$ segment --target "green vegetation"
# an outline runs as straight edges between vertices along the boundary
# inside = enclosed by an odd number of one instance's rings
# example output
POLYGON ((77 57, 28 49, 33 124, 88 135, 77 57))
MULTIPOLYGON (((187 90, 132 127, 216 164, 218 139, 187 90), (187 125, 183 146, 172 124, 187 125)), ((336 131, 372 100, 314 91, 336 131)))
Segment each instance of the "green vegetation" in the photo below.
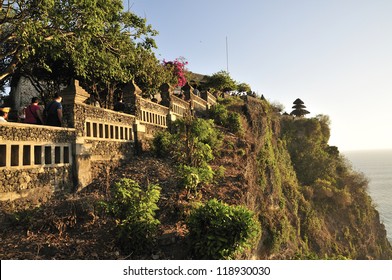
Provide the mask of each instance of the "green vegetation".
POLYGON ((256 243, 261 233, 261 227, 259 223, 252 212, 242 206, 230 206, 214 199, 209 201, 204 205, 193 210, 189 218, 188 224, 189 230, 189 236, 193 253, 197 259, 233 259, 237 257, 247 249, 251 249, 256 247, 256 243))
POLYGON ((304 259, 365 259, 372 255, 376 255, 380 258, 391 258, 392 249, 385 237, 383 225, 375 221, 378 214, 372 205, 370 197, 366 193, 367 181, 359 174, 355 173, 340 154, 337 148, 328 145, 329 134, 329 117, 320 115, 315 118, 296 118, 281 116, 266 100, 249 99, 244 110, 256 143, 254 152, 256 164, 254 178, 249 179, 257 183, 251 187, 255 197, 253 211, 257 212, 263 228, 263 248, 261 252, 262 258, 272 256, 281 259, 297 258, 304 259), (367 236, 380 240, 376 243, 370 242, 367 236))
POLYGON ((128 254, 131 253, 142 254, 151 249, 158 229, 159 220, 155 218, 155 213, 158 209, 157 203, 159 199, 161 188, 157 185, 148 185, 146 191, 142 190, 136 182, 130 179, 122 179, 115 184, 111 191, 111 198, 109 202, 104 204, 107 211, 116 219, 117 241, 121 249, 128 254))
POLYGON ((225 127, 231 132, 240 135, 243 133, 243 130, 240 113, 229 111, 228 106, 223 103, 218 103, 210 109, 209 112, 210 117, 212 118, 217 125, 221 125, 225 127))
POLYGON ((309 251, 315 253, 321 258, 341 258, 360 259, 367 258, 369 254, 377 254, 382 258, 391 253, 391 248, 385 238, 376 244, 368 244, 364 246, 358 246, 359 243, 366 242, 370 236, 376 237, 383 229, 381 224, 376 225, 371 222, 378 214, 372 205, 370 197, 366 194, 367 182, 361 174, 355 173, 340 154, 337 148, 328 145, 330 133, 329 128, 329 117, 320 115, 315 118, 282 118, 281 125, 281 136, 286 144, 300 185, 298 189, 303 197, 299 206, 299 214, 301 225, 301 237, 305 241, 309 251))
MULTIPOLYGON (((24 244, 42 244, 57 234, 56 249, 43 248, 38 256, 35 246, 25 246, 22 250, 28 250, 32 257, 83 257, 103 258, 109 254, 113 258, 137 257, 150 258, 152 253, 160 258, 237 259, 392 259, 392 249, 386 237, 385 229, 367 191, 367 180, 361 175, 356 173, 339 153, 338 149, 328 145, 329 133, 329 121, 325 115, 307 119, 283 116, 267 101, 247 96, 242 98, 226 98, 219 101, 222 106, 215 113, 215 121, 223 120, 232 112, 237 113, 246 132, 241 135, 228 133, 228 129, 209 120, 189 118, 173 123, 171 131, 159 132, 153 141, 154 152, 165 159, 150 158, 149 154, 143 154, 133 161, 135 165, 125 167, 112 176, 137 178, 139 182, 150 181, 165 187, 161 190, 156 184, 143 188, 130 179, 123 179, 114 184, 108 197, 101 186, 109 185, 109 179, 101 178, 101 183, 92 188, 94 194, 88 196, 88 191, 70 195, 66 201, 61 200, 55 208, 43 208, 39 211, 21 212, 4 219, 4 234, 15 235, 24 240, 24 244), (102 215, 93 202, 97 199, 95 192, 101 190, 100 201, 106 196, 105 208, 110 215, 102 215), (84 241, 85 249, 76 255, 74 248, 80 248, 80 240, 86 240, 86 228, 98 241, 84 241), (102 235, 108 241, 102 250, 102 235), (84 195, 80 201, 76 202, 77 195, 84 195), (120 247, 122 256, 117 255, 120 247)), ((3 248, 13 257, 17 246, 3 248)), ((6 244, 14 238, 7 238, 6 244)), ((24 252, 16 257, 26 256, 24 252)))
POLYGON ((215 73, 211 76, 208 77, 207 83, 207 87, 212 89, 212 92, 217 91, 221 92, 230 91, 236 90, 237 86, 235 81, 231 78, 228 72, 224 71, 220 71, 216 73, 215 73))
POLYGON ((214 127, 212 120, 206 120, 198 118, 185 118, 187 119, 177 120, 172 126, 173 133, 163 132, 158 132, 153 140, 153 149, 156 155, 161 157, 168 156, 172 157, 178 164, 178 171, 183 181, 183 186, 190 191, 196 193, 197 187, 200 183, 209 183, 213 180, 214 173, 208 162, 214 159, 214 152, 221 146, 221 141, 218 132, 214 127))
POLYGON ((163 158, 165 157, 169 157, 171 153, 171 147, 174 140, 174 137, 169 131, 165 130, 161 130, 163 131, 158 131, 155 135, 152 141, 152 149, 156 156, 163 158))
POLYGON ((252 93, 251 87, 249 84, 245 83, 238 83, 234 80, 232 78, 228 72, 226 71, 220 71, 216 73, 215 73, 210 76, 205 76, 206 83, 204 85, 200 85, 203 90, 208 90, 212 93, 220 93, 233 91, 250 94, 252 93))
POLYGON ((151 26, 146 24, 146 20, 132 13, 123 11, 122 0, 100 0, 70 1, 52 0, 30 1, 15 0, 9 6, 6 2, 0 11, 0 55, 1 59, 0 68, 0 84, 8 83, 11 78, 14 85, 21 75, 29 78, 45 100, 50 95, 59 90, 60 86, 67 83, 73 78, 79 79, 97 99, 101 101, 101 105, 108 107, 113 103, 114 92, 119 85, 134 80, 145 92, 155 92, 161 84, 169 78, 170 74, 159 62, 152 51, 156 46, 153 37, 158 34, 151 26))
MULTIPOLYGON (((392 250, 384 235, 378 243, 359 247, 354 244, 363 244, 367 242, 365 231, 375 239, 383 230, 383 225, 371 223, 377 218, 377 214, 366 191, 367 182, 359 174, 355 173, 340 155, 338 149, 328 145, 329 135, 329 117, 320 115, 315 118, 295 118, 283 116, 266 101, 253 98, 241 99, 235 97, 221 100, 210 112, 210 116, 216 124, 230 130, 226 125, 234 123, 228 121, 230 114, 237 114, 242 124, 246 118, 252 137, 244 140, 255 144, 249 146, 237 144, 231 140, 226 143, 227 150, 225 154, 241 155, 241 160, 247 160, 249 171, 246 176, 246 183, 242 184, 252 196, 247 196, 247 204, 257 216, 263 229, 261 249, 258 253, 261 258, 267 258, 272 255, 280 259, 340 259, 344 258, 357 259, 376 254, 382 259, 391 254, 392 250), (366 225, 366 230, 361 229, 366 225)), ((209 176, 202 178, 200 166, 206 166, 219 154, 207 153, 202 148, 196 153, 185 144, 189 141, 196 147, 192 141, 199 141, 204 138, 195 132, 200 130, 190 129, 192 122, 178 124, 173 135, 163 134, 157 137, 160 146, 166 146, 161 143, 171 143, 170 148, 162 148, 161 152, 167 151, 183 165, 179 170, 186 188, 191 192, 196 192, 198 182, 208 182, 218 189, 225 180, 222 176, 216 181, 211 181, 209 176), (191 165, 192 162, 206 163, 206 165, 191 165), (175 154, 184 156, 173 156, 175 154)), ((201 240, 196 248, 205 248, 193 253, 199 258, 230 258, 228 252, 223 253, 202 247, 219 239, 201 240)), ((213 248, 221 248, 217 244, 213 248)))
POLYGON ((330 136, 329 125, 329 118, 326 116, 317 116, 319 117, 309 119, 303 118, 297 119, 283 118, 281 123, 282 127, 282 137, 287 143, 288 149, 296 171, 300 183, 304 185, 312 185, 318 179, 333 181, 336 176, 336 169, 339 162, 338 152, 332 152, 333 150, 328 145, 328 141, 330 136))

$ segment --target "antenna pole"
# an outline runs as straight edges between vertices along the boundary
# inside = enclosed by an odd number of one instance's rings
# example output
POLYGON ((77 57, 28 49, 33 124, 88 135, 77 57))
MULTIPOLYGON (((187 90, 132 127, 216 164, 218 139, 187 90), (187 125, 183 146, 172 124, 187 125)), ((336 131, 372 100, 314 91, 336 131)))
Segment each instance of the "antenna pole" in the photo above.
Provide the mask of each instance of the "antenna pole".
POLYGON ((229 73, 228 58, 228 38, 226 35, 226 59, 227 69, 227 73, 229 73))

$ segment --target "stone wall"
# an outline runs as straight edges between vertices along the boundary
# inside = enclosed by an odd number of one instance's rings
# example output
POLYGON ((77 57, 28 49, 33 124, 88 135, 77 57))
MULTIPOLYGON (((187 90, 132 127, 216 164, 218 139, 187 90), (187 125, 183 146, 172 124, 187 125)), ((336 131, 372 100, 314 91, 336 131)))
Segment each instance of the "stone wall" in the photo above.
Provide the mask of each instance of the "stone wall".
POLYGON ((73 111, 70 117, 74 125, 76 133, 75 166, 75 178, 78 190, 93 182, 97 175, 101 174, 101 168, 98 166, 109 166, 113 168, 120 165, 123 160, 131 157, 135 154, 134 147, 134 139, 135 137, 134 126, 136 118, 132 115, 105 109, 80 103, 76 103, 69 109, 73 111))
POLYGON ((41 125, 32 125, 30 124, 9 122, 7 123, 2 123, 0 126, 0 140, 5 141, 9 140, 12 141, 27 141, 35 143, 35 142, 62 143, 67 143, 75 141, 75 129, 71 128, 56 127, 41 125))
POLYGON ((0 201, 13 200, 29 196, 38 199, 44 199, 52 194, 56 190, 69 190, 73 187, 72 168, 73 161, 72 154, 73 144, 75 141, 75 130, 71 129, 15 123, 3 123, 0 127, 0 201))
MULTIPOLYGON (((74 104, 72 107, 72 115, 69 117, 71 118, 77 133, 77 137, 83 137, 87 136, 87 130, 86 123, 87 121, 94 122, 102 124, 109 124, 121 126, 125 126, 132 127, 135 121, 135 116, 133 115, 117 112, 110 110, 97 107, 91 105, 81 104, 74 104)), ((68 107, 64 108, 65 112, 68 107)))
POLYGON ((22 198, 28 198, 37 202, 48 199, 55 191, 64 190, 69 191, 73 189, 72 174, 72 168, 70 164, 66 166, 62 166, 20 169, 13 170, 11 169, 0 169, 0 201, 11 201, 22 198))

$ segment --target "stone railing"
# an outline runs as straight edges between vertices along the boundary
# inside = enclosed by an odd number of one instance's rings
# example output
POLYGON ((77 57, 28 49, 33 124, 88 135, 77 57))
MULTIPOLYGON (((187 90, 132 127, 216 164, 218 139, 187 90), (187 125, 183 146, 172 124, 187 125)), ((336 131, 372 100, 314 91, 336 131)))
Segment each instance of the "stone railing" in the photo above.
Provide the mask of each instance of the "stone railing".
POLYGON ((206 111, 207 109, 207 101, 196 95, 192 93, 191 92, 190 97, 192 104, 192 106, 195 111, 206 111))
POLYGON ((90 183, 101 174, 116 167, 124 160, 131 157, 134 153, 134 129, 136 118, 134 115, 118 112, 77 102, 77 103, 65 105, 64 110, 70 110, 69 119, 69 123, 73 123, 76 131, 75 148, 74 155, 76 165, 74 169, 75 176, 78 188, 82 188, 90 183))
POLYGON ((189 100, 191 105, 191 109, 197 112, 203 112, 207 110, 208 108, 208 101, 193 93, 195 92, 194 88, 187 83, 186 85, 182 87, 185 97, 185 100, 189 100))
POLYGON ((111 169, 121 164, 122 160, 127 160, 146 145, 157 131, 168 128, 171 122, 195 111, 205 111, 216 103, 216 99, 209 93, 200 96, 193 94, 193 88, 188 85, 182 88, 184 98, 180 98, 174 95, 172 87, 165 83, 161 88, 161 104, 156 103, 142 97, 142 92, 133 82, 123 89, 125 109, 123 113, 88 105, 91 101, 90 95, 76 81, 60 93, 63 97, 63 124, 70 128, 63 128, 15 123, 0 124, 0 200, 10 200, 39 193, 50 194, 55 190, 68 188, 79 189, 88 185, 103 174, 109 174, 111 169))
MULTIPOLYGON (((121 127, 125 130, 127 128, 131 128, 135 122, 136 117, 132 115, 101 108, 90 105, 76 103, 74 104, 64 105, 64 111, 69 111, 73 112, 69 115, 70 121, 68 122, 73 124, 71 125, 76 129, 78 137, 92 137, 104 139, 116 139, 116 136, 111 137, 111 127, 113 127, 114 134, 117 126, 119 132, 121 127), (96 132, 98 133, 94 137, 94 128, 93 123, 97 126, 96 132)), ((132 139, 129 135, 127 140, 132 139)))
POLYGON ((56 127, 35 125, 16 123, 2 123, 0 126, 0 168, 28 168, 36 166, 66 164, 71 164, 72 147, 71 143, 75 142, 75 129, 60 128, 56 127))
POLYGON ((136 116, 139 121, 143 124, 144 123, 151 124, 157 126, 166 128, 168 125, 167 117, 169 114, 169 108, 165 106, 160 105, 151 101, 138 97, 138 113, 136 116))
POLYGON ((209 109, 217 103, 217 98, 209 92, 207 91, 203 92, 200 93, 200 94, 203 99, 207 101, 207 109, 209 109))
POLYGON ((190 106, 189 102, 179 98, 175 96, 172 96, 170 107, 171 112, 177 116, 183 117, 184 116, 190 112, 190 106))
POLYGON ((73 156, 73 144, 75 141, 75 129, 71 129, 15 123, 2 123, 0 126, 0 200, 12 200, 26 196, 30 196, 34 193, 34 197, 50 195, 55 190, 72 188, 73 182, 72 174, 73 156))
POLYGON ((132 126, 129 126, 117 123, 109 123, 92 120, 87 119, 85 123, 85 132, 84 136, 88 139, 105 140, 130 141, 133 140, 133 131, 132 126))

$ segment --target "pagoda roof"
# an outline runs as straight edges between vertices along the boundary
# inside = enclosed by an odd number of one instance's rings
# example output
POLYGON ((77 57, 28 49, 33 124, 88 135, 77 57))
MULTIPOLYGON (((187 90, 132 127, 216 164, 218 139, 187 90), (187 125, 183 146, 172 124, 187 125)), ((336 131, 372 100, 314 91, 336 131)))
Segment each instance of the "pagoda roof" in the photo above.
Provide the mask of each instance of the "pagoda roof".
POLYGON ((291 115, 293 115, 297 117, 300 117, 310 113, 309 111, 302 109, 297 109, 293 110, 290 114, 291 115))
POLYGON ((304 102, 299 98, 298 98, 292 103, 295 104, 304 104, 304 102))
POLYGON ((291 108, 295 109, 299 109, 306 108, 306 106, 302 104, 296 104, 291 108))

